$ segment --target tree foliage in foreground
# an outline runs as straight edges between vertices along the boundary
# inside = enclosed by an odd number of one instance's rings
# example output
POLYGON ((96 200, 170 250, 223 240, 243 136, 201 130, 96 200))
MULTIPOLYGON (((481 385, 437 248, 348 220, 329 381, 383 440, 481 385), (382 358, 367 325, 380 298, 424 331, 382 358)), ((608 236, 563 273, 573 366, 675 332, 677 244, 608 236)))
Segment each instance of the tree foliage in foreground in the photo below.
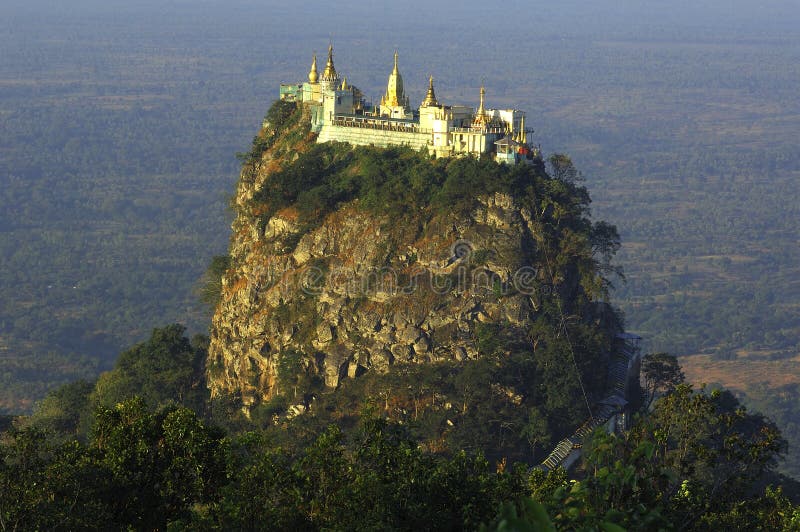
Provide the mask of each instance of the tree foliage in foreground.
POLYGON ((163 530, 168 523, 191 517, 194 505, 210 501, 225 481, 226 463, 225 441, 222 432, 205 426, 190 409, 175 406, 152 414, 141 399, 134 399, 97 412, 92 437, 86 445, 77 441, 57 442, 35 428, 13 431, 5 436, 0 447, 0 530, 61 530, 94 529, 104 530, 125 528, 163 530))
POLYGON ((525 494, 526 478, 523 470, 498 471, 483 458, 460 453, 449 459, 423 452, 401 427, 376 418, 364 423, 352 442, 335 426, 328 427, 312 444, 293 454, 273 446, 259 434, 247 433, 230 441, 219 430, 207 427, 190 409, 173 407, 150 413, 141 399, 135 399, 98 411, 89 443, 55 443, 35 428, 11 432, 0 446, 0 529, 125 529, 324 530, 433 530, 472 529, 492 518, 503 501, 517 499, 525 494))
POLYGON ((651 353, 642 358, 641 375, 643 382, 643 391, 645 398, 645 408, 649 408, 652 403, 659 394, 664 393, 671 392, 675 387, 683 382, 685 377, 675 356, 665 353, 651 353))
POLYGON ((97 408, 108 408, 137 396, 141 398, 149 407, 154 408, 171 404, 185 406, 200 414, 204 412, 208 393, 204 381, 204 367, 208 338, 198 335, 191 339, 184 336, 185 328, 179 324, 172 324, 153 329, 150 338, 121 353, 113 370, 102 374, 96 383, 79 381, 65 385, 51 392, 42 400, 34 414, 24 424, 65 437, 76 437, 85 440, 91 429, 97 408))
MULTIPOLYGON (((187 340, 180 325, 154 330, 150 339, 125 353, 101 390, 79 381, 48 396, 31 422, 0 435, 0 530, 33 529, 384 530, 544 530, 771 529, 799 530, 800 520, 796 487, 772 474, 777 461, 787 446, 773 422, 745 410, 729 392, 696 390, 682 382, 682 372, 672 356, 660 354, 645 357, 643 372, 648 392, 658 396, 624 435, 597 434, 584 446, 584 464, 571 481, 561 469, 546 474, 527 465, 510 466, 496 453, 496 465, 481 454, 511 447, 493 446, 491 416, 505 415, 488 396, 466 394, 457 407, 472 410, 485 402, 485 422, 458 423, 453 427, 448 454, 435 454, 420 446, 420 422, 375 418, 375 405, 355 417, 323 420, 306 415, 295 423, 249 432, 253 425, 228 432, 209 426, 191 388, 203 342, 187 340), (128 397, 136 386, 148 397, 128 397), (769 488, 766 484, 776 481, 785 488, 769 488)), ((541 412, 525 411, 524 437, 532 443, 551 434, 541 412)), ((514 385, 497 374, 476 387, 488 374, 475 365, 476 374, 456 375, 454 386, 489 391, 488 381, 514 385)), ((506 360, 516 379, 538 373, 527 358, 506 360)), ((488 362, 499 344, 489 329, 479 336, 488 362)), ((444 392, 441 381, 422 379, 423 388, 444 392)), ((340 404, 320 402, 316 408, 344 412, 340 404)), ((549 360, 539 346, 540 363, 549 360)), ((363 401, 365 389, 354 394, 363 401)))
MULTIPOLYGON (((774 468, 779 455, 785 451, 785 442, 773 423, 759 415, 750 414, 727 392, 695 392, 691 386, 681 384, 656 402, 650 415, 640 418, 629 432, 619 435, 597 432, 585 449, 584 479, 570 481, 560 472, 535 472, 531 478, 533 497, 545 507, 558 529, 596 530, 619 530, 613 526, 634 530, 712 530, 726 526, 741 530, 800 530, 800 508, 793 505, 780 489, 761 488, 761 483, 774 468)), ((505 509, 507 519, 520 517, 505 509)), ((529 512, 529 508, 523 504, 522 513, 529 512)))
POLYGON ((492 465, 479 454, 438 455, 422 450, 403 425, 368 416, 350 437, 334 424, 321 431, 313 442, 292 452, 274 443, 265 432, 249 432, 227 437, 185 408, 173 406, 151 411, 140 398, 98 410, 88 442, 56 442, 35 428, 11 431, 0 443, 0 529, 26 529, 389 530, 617 530, 800 529, 800 510, 778 489, 759 487, 786 445, 772 422, 748 413, 728 393, 697 391, 683 384, 655 402, 651 415, 641 418, 628 433, 620 435, 597 433, 586 448, 584 467, 577 480, 569 480, 564 470, 530 472, 523 466, 492 465))

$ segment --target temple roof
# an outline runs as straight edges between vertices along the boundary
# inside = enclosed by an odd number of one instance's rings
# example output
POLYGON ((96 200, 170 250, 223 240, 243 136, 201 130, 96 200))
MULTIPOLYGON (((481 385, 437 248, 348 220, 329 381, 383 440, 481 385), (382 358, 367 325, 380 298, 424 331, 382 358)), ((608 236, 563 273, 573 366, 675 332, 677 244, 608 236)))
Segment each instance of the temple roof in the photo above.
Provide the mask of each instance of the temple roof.
POLYGON ((505 137, 493 143, 496 145, 505 146, 505 145, 512 146, 521 146, 522 144, 514 140, 509 137, 505 137))

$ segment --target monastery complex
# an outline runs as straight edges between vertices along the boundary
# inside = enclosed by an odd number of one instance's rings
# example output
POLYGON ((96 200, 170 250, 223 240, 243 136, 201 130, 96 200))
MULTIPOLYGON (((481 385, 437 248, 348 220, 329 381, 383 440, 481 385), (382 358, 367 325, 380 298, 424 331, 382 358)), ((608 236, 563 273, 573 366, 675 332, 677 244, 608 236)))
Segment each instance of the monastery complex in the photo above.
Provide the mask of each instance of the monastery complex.
POLYGON ((318 72, 316 54, 313 59, 307 81, 299 84, 281 84, 280 89, 280 100, 301 102, 310 108, 312 120, 312 130, 318 134, 317 142, 337 141, 360 145, 387 147, 391 145, 405 145, 415 149, 427 148, 430 153, 439 157, 464 155, 489 156, 510 164, 529 162, 538 156, 538 149, 529 144, 524 112, 513 109, 492 109, 484 107, 485 89, 481 85, 478 109, 463 105, 444 105, 436 99, 432 76, 425 97, 418 109, 412 108, 404 90, 403 80, 398 68, 398 53, 394 54, 394 66, 389 76, 386 91, 379 103, 367 102, 359 89, 340 78, 334 66, 333 47, 329 45, 327 62, 321 76, 318 72))

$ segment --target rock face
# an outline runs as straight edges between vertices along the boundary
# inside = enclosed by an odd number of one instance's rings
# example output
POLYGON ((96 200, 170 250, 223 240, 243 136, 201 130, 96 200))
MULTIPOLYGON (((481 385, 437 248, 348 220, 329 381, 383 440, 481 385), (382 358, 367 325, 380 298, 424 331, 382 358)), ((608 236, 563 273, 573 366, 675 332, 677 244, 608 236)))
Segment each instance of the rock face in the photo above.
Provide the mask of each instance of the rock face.
POLYGON ((269 219, 264 230, 238 230, 231 249, 234 264, 239 265, 223 279, 223 296, 213 320, 210 367, 212 392, 240 395, 246 406, 272 397, 277 391, 279 361, 287 353, 300 353, 305 370, 323 377, 326 387, 335 388, 343 378, 353 378, 365 371, 385 371, 393 364, 431 362, 441 360, 463 360, 476 357, 475 332, 481 322, 505 322, 505 326, 524 330, 535 311, 537 294, 527 286, 524 250, 533 248, 534 236, 529 214, 505 194, 479 199, 480 207, 462 219, 435 220, 423 229, 365 213, 354 202, 329 215, 319 227, 298 237, 293 211, 279 213, 269 219))

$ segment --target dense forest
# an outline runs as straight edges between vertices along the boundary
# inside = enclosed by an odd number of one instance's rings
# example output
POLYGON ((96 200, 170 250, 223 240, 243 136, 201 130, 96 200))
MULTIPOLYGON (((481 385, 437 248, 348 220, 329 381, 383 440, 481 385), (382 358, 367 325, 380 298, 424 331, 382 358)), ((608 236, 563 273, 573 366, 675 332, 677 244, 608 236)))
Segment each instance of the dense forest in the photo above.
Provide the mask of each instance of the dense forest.
POLYGON ((159 324, 179 320, 193 332, 205 331, 208 314, 196 297, 197 285, 211 256, 224 252, 227 235, 226 201, 239 167, 234 155, 251 138, 280 82, 303 79, 313 50, 324 50, 333 32, 339 68, 371 96, 381 94, 395 46, 413 102, 422 99, 427 73, 436 75, 439 99, 455 103, 475 102, 481 79, 486 81, 488 104, 525 109, 545 152, 568 151, 583 172, 594 201, 594 214, 617 225, 624 244, 617 261, 625 267, 627 283, 617 283, 615 299, 625 312, 628 326, 646 338, 649 349, 703 355, 735 369, 735 377, 723 379, 751 406, 770 412, 791 442, 798 441, 798 340, 800 336, 798 219, 800 154, 794 139, 800 127, 797 12, 791 2, 769 1, 756 11, 746 2, 634 6, 603 2, 588 7, 566 1, 561 8, 512 2, 515 18, 489 17, 480 6, 447 4, 386 8, 404 22, 401 32, 387 31, 375 10, 348 3, 348 9, 300 12, 285 6, 237 2, 224 6, 139 2, 135 5, 86 1, 72 7, 49 1, 8 1, 0 5, 0 266, 0 413, 27 413, 52 387, 111 368, 119 352, 159 324), (492 35, 515 35, 513 51, 492 41, 492 35), (459 31, 479 18, 485 33, 459 31), (423 21, 407 15, 433 9, 423 21), (756 363, 768 369, 752 376, 749 371, 756 363))

